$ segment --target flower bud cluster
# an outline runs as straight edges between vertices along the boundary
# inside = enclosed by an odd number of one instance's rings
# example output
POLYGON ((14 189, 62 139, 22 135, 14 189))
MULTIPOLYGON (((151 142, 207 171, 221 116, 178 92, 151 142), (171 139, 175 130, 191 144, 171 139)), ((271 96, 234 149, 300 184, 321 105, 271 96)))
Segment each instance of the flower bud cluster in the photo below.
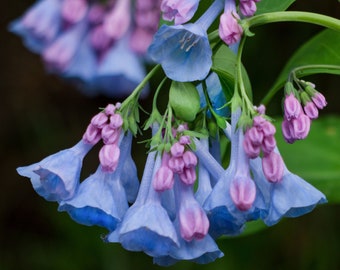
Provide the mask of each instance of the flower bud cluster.
POLYGON ((179 140, 172 145, 169 152, 164 152, 162 156, 162 165, 156 173, 153 182, 153 186, 156 191, 163 191, 172 188, 174 183, 174 174, 178 174, 180 179, 183 183, 187 185, 191 185, 195 182, 196 178, 196 172, 197 158, 195 154, 190 150, 185 147, 191 143, 190 137, 185 135, 184 135, 179 138, 179 140))
POLYGON ((301 140, 306 138, 310 130, 311 120, 318 118, 319 113, 319 109, 323 109, 327 104, 325 97, 319 92, 315 90, 313 85, 304 81, 300 81, 305 88, 305 90, 297 94, 295 88, 294 91, 290 91, 292 85, 289 83, 287 83, 288 87, 286 87, 286 96, 284 102, 284 120, 282 124, 282 129, 283 135, 287 143, 293 143, 297 140, 301 140), (301 102, 304 106, 302 108, 301 102))
POLYGON ((115 105, 109 104, 104 110, 93 117, 85 132, 83 136, 83 140, 87 143, 94 145, 95 144, 102 140, 104 144, 100 150, 99 155, 99 159, 102 166, 103 171, 108 172, 114 172, 117 166, 120 154, 120 150, 118 145, 120 136, 122 131, 123 120, 120 114, 116 113, 116 110, 120 108, 120 102, 115 105))
POLYGON ((243 144, 244 149, 249 158, 253 159, 258 158, 262 149, 263 155, 262 162, 263 172, 269 182, 277 182, 282 179, 284 167, 282 158, 274 151, 276 147, 276 140, 274 136, 276 129, 272 123, 271 123, 263 117, 264 111, 263 106, 259 106, 261 114, 254 117, 253 122, 253 126, 247 129, 245 133, 243 144))

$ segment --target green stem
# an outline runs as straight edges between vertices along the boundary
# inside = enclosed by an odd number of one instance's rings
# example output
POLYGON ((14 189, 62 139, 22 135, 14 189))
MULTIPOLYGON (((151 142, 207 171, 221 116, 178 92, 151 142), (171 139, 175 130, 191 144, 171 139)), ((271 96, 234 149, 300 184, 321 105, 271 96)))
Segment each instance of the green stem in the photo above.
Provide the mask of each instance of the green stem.
POLYGON ((310 12, 292 11, 282 11, 280 12, 274 12, 257 15, 243 20, 242 23, 243 28, 247 31, 252 27, 276 22, 302 22, 314 24, 329 28, 335 30, 340 31, 340 20, 332 17, 320 14, 310 12))
POLYGON ((121 106, 121 110, 126 106, 133 100, 139 97, 140 93, 146 85, 150 79, 154 76, 156 72, 160 69, 161 65, 158 64, 146 75, 142 81, 134 90, 124 101, 121 106))

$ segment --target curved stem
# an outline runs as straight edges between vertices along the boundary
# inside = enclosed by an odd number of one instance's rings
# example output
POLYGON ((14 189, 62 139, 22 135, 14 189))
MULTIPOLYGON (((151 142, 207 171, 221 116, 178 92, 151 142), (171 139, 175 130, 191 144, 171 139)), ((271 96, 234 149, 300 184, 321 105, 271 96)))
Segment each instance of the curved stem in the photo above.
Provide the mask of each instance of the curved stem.
POLYGON ((257 15, 249 18, 242 21, 242 25, 246 31, 247 30, 252 27, 276 22, 304 22, 318 25, 326 27, 335 30, 340 31, 340 20, 332 17, 320 14, 310 12, 290 11, 280 12, 274 12, 257 15))

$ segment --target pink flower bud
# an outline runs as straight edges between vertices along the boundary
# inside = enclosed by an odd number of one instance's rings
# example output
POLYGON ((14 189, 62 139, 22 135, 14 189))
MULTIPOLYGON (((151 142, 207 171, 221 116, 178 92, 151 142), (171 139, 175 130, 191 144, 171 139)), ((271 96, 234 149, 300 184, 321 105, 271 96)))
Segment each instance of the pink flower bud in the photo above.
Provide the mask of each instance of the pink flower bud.
POLYGON ((185 152, 184 153, 182 157, 184 162, 184 164, 185 168, 189 168, 194 167, 197 165, 197 159, 196 155, 192 152, 191 151, 187 151, 185 152))
POLYGON ((166 166, 161 166, 156 173, 154 178, 153 181, 153 187, 156 191, 161 192, 172 188, 174 183, 174 179, 172 170, 166 166))
POLYGON ((233 13, 229 11, 222 14, 220 18, 219 30, 219 34, 221 38, 227 45, 231 45, 236 43, 240 40, 243 33, 243 29, 242 28, 238 23, 238 21, 239 17, 237 13, 233 13))
POLYGON ((88 6, 87 1, 85 0, 63 0, 62 3, 61 15, 67 22, 72 23, 76 23, 83 19, 87 12, 88 6))
POLYGON ((307 137, 308 134, 310 129, 311 121, 309 117, 303 113, 301 113, 299 117, 297 119, 293 119, 291 122, 291 132, 295 140, 296 139, 301 140, 307 137))
POLYGON ((88 19, 91 24, 97 24, 101 23, 104 17, 106 12, 103 6, 104 5, 98 4, 92 4, 90 7, 88 14, 88 19))
POLYGON ((113 115, 115 112, 116 108, 117 107, 112 104, 108 104, 105 109, 106 116, 107 115, 113 115))
POLYGON ((286 142, 291 144, 295 142, 296 139, 294 137, 292 133, 292 131, 291 122, 286 119, 284 119, 284 121, 282 123, 282 131, 284 138, 286 142))
POLYGON ((318 118, 319 113, 318 109, 314 103, 310 101, 309 102, 308 101, 304 107, 304 111, 307 116, 311 119, 315 119, 318 118))
POLYGON ((112 43, 111 42, 111 38, 107 35, 103 29, 102 25, 98 25, 100 26, 93 27, 90 31, 90 43, 94 49, 100 52, 104 51, 108 49, 112 43))
POLYGON ((284 110, 285 118, 290 121, 291 119, 295 119, 298 118, 302 111, 302 107, 299 101, 294 95, 292 92, 290 95, 287 95, 284 101, 284 110))
POLYGON ((111 127, 108 125, 107 125, 103 127, 101 131, 101 136, 104 143, 105 144, 113 144, 117 143, 120 134, 120 130, 115 129, 111 127))
POLYGON ((180 144, 185 145, 189 145, 191 143, 190 136, 184 135, 185 136, 181 136, 179 140, 180 144))
POLYGON ((281 155, 273 151, 269 155, 265 155, 262 160, 262 164, 263 172, 268 181, 273 183, 280 182, 282 179, 284 171, 284 164, 281 155))
POLYGON ((174 157, 181 157, 183 154, 185 149, 183 145, 178 142, 176 142, 176 143, 172 145, 170 151, 171 151, 171 155, 174 157))
POLYGON ((256 6, 255 1, 251 0, 240 0, 240 10, 243 15, 247 17, 253 16, 257 9, 256 6))
POLYGON ((258 115, 254 117, 253 122, 253 126, 258 128, 262 129, 262 125, 267 121, 260 115, 258 115))
POLYGON ((274 136, 268 136, 264 138, 262 145, 262 151, 266 154, 268 154, 274 150, 276 146, 276 141, 274 136))
POLYGON ((171 157, 169 160, 168 165, 171 170, 175 173, 177 173, 179 174, 183 172, 184 166, 184 162, 182 157, 171 157))
POLYGON ((84 134, 83 135, 83 139, 86 143, 94 145, 99 142, 99 141, 101 138, 101 132, 98 128, 91 124, 89 124, 84 134))
POLYGON ((97 128, 101 129, 102 128, 107 124, 108 120, 108 118, 106 114, 102 112, 101 112, 97 114, 91 119, 91 124, 97 128))
POLYGON ((262 125, 262 131, 265 137, 268 136, 272 136, 276 133, 276 129, 274 125, 268 121, 265 121, 262 125))
POLYGON ((246 135, 243 141, 243 144, 244 150, 248 157, 253 159, 254 158, 258 157, 260 153, 261 147, 260 149, 260 145, 254 145, 251 141, 246 135))
POLYGON ((195 239, 200 239, 204 238, 207 234, 209 229, 209 221, 205 213, 202 208, 198 205, 194 204, 184 208, 185 209, 181 208, 179 213, 180 233, 183 239, 189 242, 195 239))
POLYGON ((317 107, 317 108, 322 109, 327 105, 327 102, 325 98, 321 93, 317 92, 312 98, 313 101, 317 107))
POLYGON ((104 172, 114 172, 118 164, 120 154, 120 150, 118 146, 115 144, 107 144, 102 147, 99 152, 99 157, 100 163, 104 172))
POLYGON ((110 124, 109 124, 111 128, 116 129, 120 128, 123 124, 123 120, 120 114, 114 114, 110 116, 110 124))
POLYGON ((246 131, 245 136, 245 138, 247 138, 251 141, 252 145, 257 146, 261 145, 264 137, 262 132, 257 128, 253 126, 254 127, 252 127, 246 131))
POLYGON ((256 196, 256 187, 253 180, 248 177, 238 177, 236 176, 234 180, 231 182, 230 189, 230 195, 236 207, 241 211, 245 211, 249 210, 252 206, 256 196))
POLYGON ((189 167, 191 168, 184 168, 182 173, 179 174, 181 181, 187 185, 193 185, 196 180, 196 172, 194 167, 189 167))

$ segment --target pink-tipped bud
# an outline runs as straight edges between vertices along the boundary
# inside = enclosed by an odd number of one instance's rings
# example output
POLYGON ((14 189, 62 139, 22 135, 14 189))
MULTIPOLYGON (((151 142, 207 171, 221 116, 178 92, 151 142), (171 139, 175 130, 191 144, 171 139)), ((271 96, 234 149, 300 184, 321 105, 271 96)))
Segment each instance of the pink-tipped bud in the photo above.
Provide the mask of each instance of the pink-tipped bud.
POLYGON ((224 13, 220 16, 219 33, 219 34, 221 38, 227 45, 231 45, 236 43, 240 40, 243 33, 243 29, 242 28, 238 23, 238 21, 239 17, 237 13, 233 13, 229 11, 224 13))
POLYGON ((246 177, 237 177, 231 182, 230 189, 230 195, 236 207, 241 211, 245 211, 249 210, 252 206, 256 196, 256 187, 254 183, 250 178, 246 177))
POLYGON ((253 159, 254 158, 258 157, 260 153, 261 147, 260 149, 260 145, 254 145, 249 138, 245 136, 244 141, 243 139, 243 144, 244 150, 248 157, 253 159))
POLYGON ((209 229, 209 221, 205 213, 201 207, 197 204, 193 204, 188 207, 181 209, 179 213, 180 233, 183 239, 189 242, 195 239, 200 239, 204 238, 207 234, 209 229))
POLYGON ((245 136, 246 137, 249 139, 254 146, 258 146, 261 145, 264 137, 263 134, 263 132, 257 128, 253 126, 254 127, 252 127, 246 131, 245 136))
POLYGON ((185 136, 181 136, 179 140, 180 144, 185 145, 189 145, 191 143, 190 136, 184 135, 185 136))
POLYGON ((156 191, 161 192, 172 188, 174 183, 174 179, 172 170, 169 168, 165 166, 161 166, 156 173, 154 178, 153 181, 153 187, 156 191))
POLYGON ((282 131, 284 138, 286 142, 291 144, 295 142, 296 139, 294 137, 292 133, 292 131, 291 122, 286 119, 284 119, 284 121, 282 123, 282 131))
POLYGON ((273 183, 280 182, 282 179, 284 171, 284 165, 283 160, 280 154, 277 154, 276 152, 272 152, 268 155, 265 155, 262 160, 262 164, 263 172, 265 176, 268 181, 273 183))
POLYGON ((319 113, 318 109, 314 103, 310 101, 309 102, 308 101, 304 107, 304 111, 307 116, 311 119, 315 119, 318 118, 319 113))
POLYGON ((276 129, 274 125, 268 121, 265 121, 262 125, 262 131, 265 137, 268 136, 272 136, 276 133, 276 129))
POLYGON ((327 102, 324 96, 319 92, 317 92, 312 98, 312 99, 314 103, 317 107, 319 109, 323 109, 327 104, 327 102))
POLYGON ((97 24, 101 23, 104 17, 106 12, 103 5, 99 4, 92 4, 90 7, 88 14, 88 21, 92 24, 97 24))
POLYGON ((253 126, 259 128, 260 130, 262 129, 262 125, 267 121, 260 115, 258 115, 254 117, 253 122, 253 126))
POLYGON ((184 162, 184 164, 185 168, 189 168, 194 167, 197 165, 197 159, 196 155, 192 152, 191 151, 187 151, 185 152, 184 153, 182 157, 184 162))
POLYGON ((93 48, 97 51, 99 52, 106 51, 111 45, 111 39, 105 32, 101 24, 100 26, 93 27, 90 31, 90 43, 93 48))
POLYGON ((119 147, 115 144, 107 144, 109 145, 105 145, 100 149, 99 153, 99 157, 100 163, 104 172, 113 172, 116 170, 118 163, 120 154, 120 150, 119 147))
POLYGON ((171 170, 175 173, 177 173, 179 174, 183 172, 184 166, 184 162, 182 157, 171 157, 169 160, 168 165, 171 170))
POLYGON ((174 143, 171 147, 170 152, 171 150, 171 155, 174 157, 181 157, 183 155, 185 148, 183 145, 178 142, 174 143))
POLYGON ((310 129, 311 121, 309 117, 303 113, 301 113, 299 117, 297 119, 293 119, 291 122, 291 131, 294 138, 294 139, 301 140, 306 138, 308 134, 310 129))
POLYGON ((63 0, 62 3, 61 16, 62 14, 63 19, 70 23, 76 23, 83 19, 87 12, 88 6, 87 1, 85 0, 63 0))
POLYGON ((101 132, 98 128, 91 124, 89 124, 84 134, 83 133, 83 138, 82 138, 86 143, 94 145, 99 142, 99 141, 101 138, 101 132))
POLYGON ((101 112, 97 114, 91 119, 91 124, 97 128, 101 129, 102 128, 108 123, 108 118, 106 114, 102 112, 101 112))
POLYGON ((108 125, 107 125, 103 127, 101 131, 101 136, 104 143, 105 144, 116 144, 120 135, 120 130, 115 129, 111 127, 108 125))
POLYGON ((184 168, 182 173, 179 174, 181 180, 184 184, 189 185, 193 185, 196 180, 196 172, 194 167, 189 167, 191 168, 184 168))
POLYGON ((291 119, 295 119, 298 118, 302 111, 302 107, 299 101, 294 95, 292 92, 290 95, 287 95, 284 101, 284 110, 285 118, 290 121, 291 119))
POLYGON ((240 10, 243 15, 247 17, 253 16, 257 9, 256 6, 255 1, 251 0, 240 0, 240 10))
POLYGON ((268 136, 266 137, 265 137, 263 141, 261 147, 262 145, 262 150, 265 154, 269 154, 270 153, 275 149, 276 145, 276 141, 274 136, 268 136))
POLYGON ((112 104, 108 104, 105 108, 105 110, 104 110, 107 115, 111 115, 115 114, 116 106, 112 104))
POLYGON ((123 120, 120 114, 114 114, 110 116, 110 124, 109 124, 111 128, 115 129, 119 129, 123 124, 123 120))

